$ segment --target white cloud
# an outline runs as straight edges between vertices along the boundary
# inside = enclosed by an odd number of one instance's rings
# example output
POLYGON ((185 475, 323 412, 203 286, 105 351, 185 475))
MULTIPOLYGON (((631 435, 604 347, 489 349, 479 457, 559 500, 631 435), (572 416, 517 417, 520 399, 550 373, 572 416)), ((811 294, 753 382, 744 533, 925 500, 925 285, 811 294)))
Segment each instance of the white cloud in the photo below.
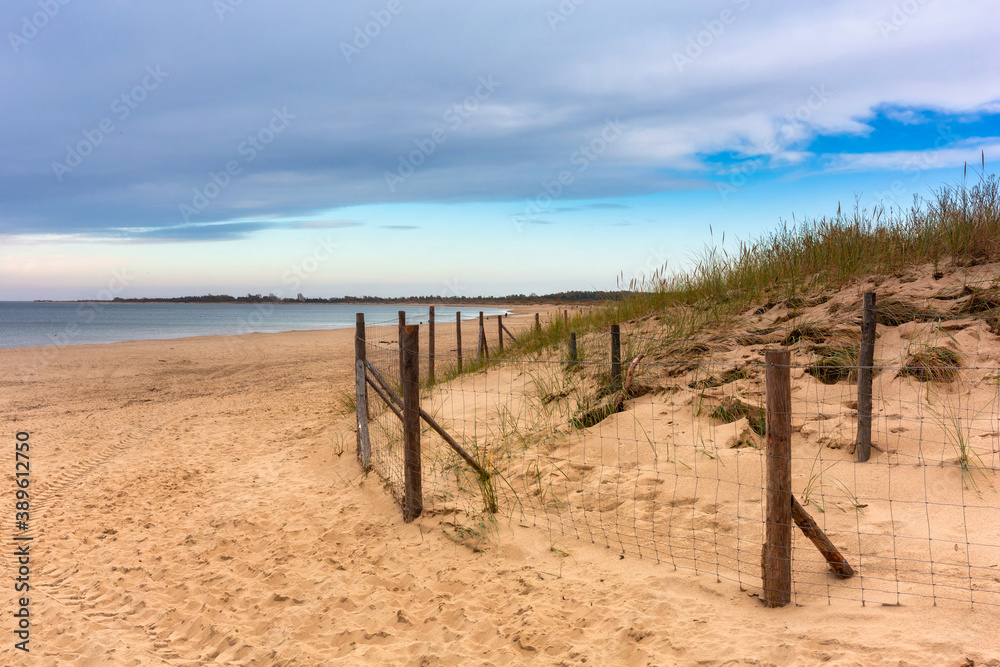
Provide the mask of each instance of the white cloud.
MULTIPOLYGON (((136 37, 77 58, 74 39, 33 48, 31 58, 8 60, 0 68, 0 87, 19 92, 0 101, 0 218, 3 231, 82 234, 131 227, 166 227, 179 222, 177 206, 213 172, 242 155, 237 148, 277 106, 286 106, 298 116, 197 219, 201 221, 315 217, 316 212, 347 206, 392 202, 515 200, 537 194, 540 180, 565 167, 572 153, 610 118, 620 117, 629 128, 573 189, 578 198, 657 192, 682 185, 683 172, 705 173, 705 155, 730 152, 740 158, 766 157, 769 166, 802 164, 809 141, 818 134, 866 135, 876 111, 887 109, 898 122, 918 122, 921 108, 955 115, 1000 112, 1000 48, 995 35, 1000 9, 996 2, 920 2, 907 14, 897 0, 834 0, 820 4, 714 3, 585 3, 553 31, 544 16, 557 0, 484 3, 427 0, 409 7, 349 65, 337 47, 368 14, 351 3, 308 3, 291 8, 244 3, 237 22, 220 27, 183 2, 164 12, 137 5, 121 11, 96 7, 63 27, 75 36, 110 30, 136 37), (107 102, 135 77, 132 65, 161 59, 171 78, 60 185, 54 181, 50 164, 107 112, 107 102), (388 192, 383 173, 396 168, 400 156, 442 124, 445 111, 475 90, 479 77, 492 75, 503 84, 443 142, 398 192, 388 192), (692 60, 679 69, 677 52, 692 60), (256 48, 264 36, 274 48, 256 48), (816 88, 830 92, 817 103, 816 88), (733 20, 721 24, 724 9, 733 20)), ((833 170, 895 169, 912 155, 827 156, 833 170)), ((929 160, 962 164, 943 151, 929 160)))
POLYGON ((871 171, 908 171, 960 167, 967 163, 978 164, 984 155, 987 161, 1000 160, 1000 141, 994 139, 986 140, 971 139, 960 142, 961 146, 920 151, 898 151, 830 154, 822 156, 828 163, 826 170, 830 172, 871 171))

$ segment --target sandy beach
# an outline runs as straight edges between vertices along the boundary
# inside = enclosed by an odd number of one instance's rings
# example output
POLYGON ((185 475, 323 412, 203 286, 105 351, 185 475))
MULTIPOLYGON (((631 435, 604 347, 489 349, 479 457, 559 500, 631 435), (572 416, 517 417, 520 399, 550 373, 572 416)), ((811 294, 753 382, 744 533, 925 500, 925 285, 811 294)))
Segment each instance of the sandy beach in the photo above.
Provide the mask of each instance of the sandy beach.
MULTIPOLYGON (((736 585, 560 535, 558 552, 547 532, 501 518, 495 539, 476 552, 447 538, 436 515, 408 523, 377 476, 363 474, 355 457, 354 417, 339 400, 353 389, 354 331, 340 330, 70 346, 41 354, 38 348, 0 350, 4 436, 11 448, 17 431, 30 432, 32 473, 32 631, 30 656, 15 650, 9 631, 0 652, 3 665, 54 665, 584 664, 609 665, 1000 665, 1000 608, 980 605, 976 609, 815 603, 770 610, 736 585)), ((535 311, 557 317, 563 308, 516 307, 507 324, 516 332, 533 325, 535 311)), ((14 609, 14 558, 5 557, 4 610, 14 609)), ((439 355, 453 350, 455 338, 442 326, 437 336, 439 355)), ((475 328, 463 330, 463 348, 474 350, 475 328)), ((5 534, 13 533, 13 508, 4 516, 5 534)))

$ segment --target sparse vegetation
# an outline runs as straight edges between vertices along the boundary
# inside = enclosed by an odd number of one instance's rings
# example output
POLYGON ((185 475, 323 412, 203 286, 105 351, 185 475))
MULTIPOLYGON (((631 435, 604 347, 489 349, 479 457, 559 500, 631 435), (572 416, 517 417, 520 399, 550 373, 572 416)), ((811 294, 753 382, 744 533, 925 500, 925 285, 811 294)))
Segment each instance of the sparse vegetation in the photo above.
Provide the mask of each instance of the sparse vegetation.
POLYGON ((1000 289, 995 284, 986 289, 972 290, 971 296, 957 307, 955 311, 957 314, 968 315, 979 315, 1000 309, 1000 289))
POLYGON ((356 396, 354 391, 340 393, 335 399, 335 406, 338 414, 343 415, 354 414, 357 410, 357 403, 356 396))
POLYGON ((710 416, 725 423, 732 423, 742 418, 746 418, 751 429, 762 437, 766 434, 766 421, 765 412, 762 407, 748 404, 735 397, 728 397, 723 399, 720 405, 714 409, 710 416))
POLYGON ((744 368, 739 367, 728 370, 719 376, 712 376, 702 380, 692 380, 688 386, 697 389, 701 389, 712 388, 725 385, 743 379, 749 379, 752 375, 744 368))
POLYGON ((899 375, 912 377, 925 382, 945 382, 955 380, 958 376, 958 371, 961 367, 961 357, 954 351, 946 347, 934 346, 925 346, 909 355, 899 375))
POLYGON ((890 297, 879 301, 876 305, 875 316, 876 321, 879 325, 895 327, 910 322, 924 322, 940 319, 940 314, 911 302, 890 297))
POLYGON ((835 384, 843 380, 854 381, 857 376, 857 369, 859 362, 859 350, 857 346, 840 346, 838 347, 829 347, 821 349, 815 362, 806 369, 808 373, 824 384, 835 384))
POLYGON ((938 423, 942 428, 949 443, 954 447, 964 481, 976 494, 981 494, 978 479, 985 481, 989 486, 993 487, 993 471, 983 460, 979 453, 972 445, 973 425, 983 412, 992 412, 995 397, 976 411, 966 410, 967 415, 945 395, 935 401, 942 407, 932 409, 938 423))

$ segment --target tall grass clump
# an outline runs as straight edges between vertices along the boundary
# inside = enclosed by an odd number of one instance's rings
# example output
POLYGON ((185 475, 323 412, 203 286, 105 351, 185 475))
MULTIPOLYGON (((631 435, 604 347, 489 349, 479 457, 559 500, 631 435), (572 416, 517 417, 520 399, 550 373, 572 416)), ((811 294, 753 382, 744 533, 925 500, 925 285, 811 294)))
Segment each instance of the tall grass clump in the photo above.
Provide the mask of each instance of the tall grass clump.
POLYGON ((573 316, 568 323, 559 317, 538 331, 524 332, 509 354, 526 354, 564 344, 569 332, 601 331, 611 324, 632 321, 655 314, 670 313, 660 319, 663 337, 680 338, 723 325, 747 309, 769 302, 798 298, 841 287, 855 280, 893 274, 920 264, 970 266, 1000 260, 1000 181, 996 174, 985 174, 985 162, 977 183, 969 185, 965 177, 957 184, 943 186, 927 200, 916 196, 910 208, 889 208, 880 204, 869 210, 856 201, 853 211, 816 219, 782 224, 779 228, 756 239, 741 241, 733 253, 718 247, 707 247, 690 271, 670 274, 665 266, 644 279, 621 284, 621 297, 597 308, 573 316))
MULTIPOLYGON (((737 312, 763 300, 786 299, 831 288, 840 288, 848 282, 874 275, 887 275, 921 263, 950 261, 963 267, 1000 259, 1000 183, 996 175, 983 175, 975 185, 960 184, 942 187, 931 200, 915 201, 908 210, 888 209, 881 204, 870 211, 856 203, 853 212, 791 225, 787 224, 758 239, 740 243, 734 255, 715 248, 708 249, 692 271, 660 281, 653 291, 668 292, 676 302, 691 304, 730 304, 737 312)), ((644 293, 632 298, 649 299, 644 293)))

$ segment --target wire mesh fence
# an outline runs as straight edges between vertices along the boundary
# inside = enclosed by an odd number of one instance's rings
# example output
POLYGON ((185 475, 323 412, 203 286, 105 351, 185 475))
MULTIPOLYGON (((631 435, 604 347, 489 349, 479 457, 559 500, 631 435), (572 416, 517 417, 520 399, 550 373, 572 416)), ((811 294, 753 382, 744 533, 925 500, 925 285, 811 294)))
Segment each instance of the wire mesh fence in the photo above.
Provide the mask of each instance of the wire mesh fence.
MULTIPOLYGON (((890 304, 876 312, 880 325, 874 352, 870 461, 857 462, 860 308, 841 308, 823 318, 773 317, 761 327, 736 327, 732 333, 688 338, 658 336, 655 322, 624 328, 621 334, 622 374, 612 373, 610 331, 579 333, 574 360, 564 347, 522 358, 464 359, 465 373, 456 374, 452 349, 437 353, 438 383, 422 388, 420 406, 492 475, 481 477, 436 433, 425 425, 421 440, 424 512, 444 516, 458 538, 487 530, 492 502, 501 513, 548 530, 557 552, 563 535, 593 541, 614 550, 731 580, 753 593, 761 590, 761 548, 765 539, 766 499, 764 350, 783 346, 791 352, 791 492, 858 573, 848 580, 833 576, 820 552, 802 534, 795 534, 792 550, 793 601, 842 599, 870 604, 1000 604, 1000 498, 993 478, 1000 464, 1000 341, 994 320, 971 313, 934 316, 912 306, 906 314, 890 304)), ((398 499, 403 498, 402 427, 394 412, 372 397, 371 434, 372 465, 398 499)), ((367 358, 389 384, 400 382, 396 322, 368 329, 367 358)), ((422 347, 422 373, 429 356, 422 347)))

